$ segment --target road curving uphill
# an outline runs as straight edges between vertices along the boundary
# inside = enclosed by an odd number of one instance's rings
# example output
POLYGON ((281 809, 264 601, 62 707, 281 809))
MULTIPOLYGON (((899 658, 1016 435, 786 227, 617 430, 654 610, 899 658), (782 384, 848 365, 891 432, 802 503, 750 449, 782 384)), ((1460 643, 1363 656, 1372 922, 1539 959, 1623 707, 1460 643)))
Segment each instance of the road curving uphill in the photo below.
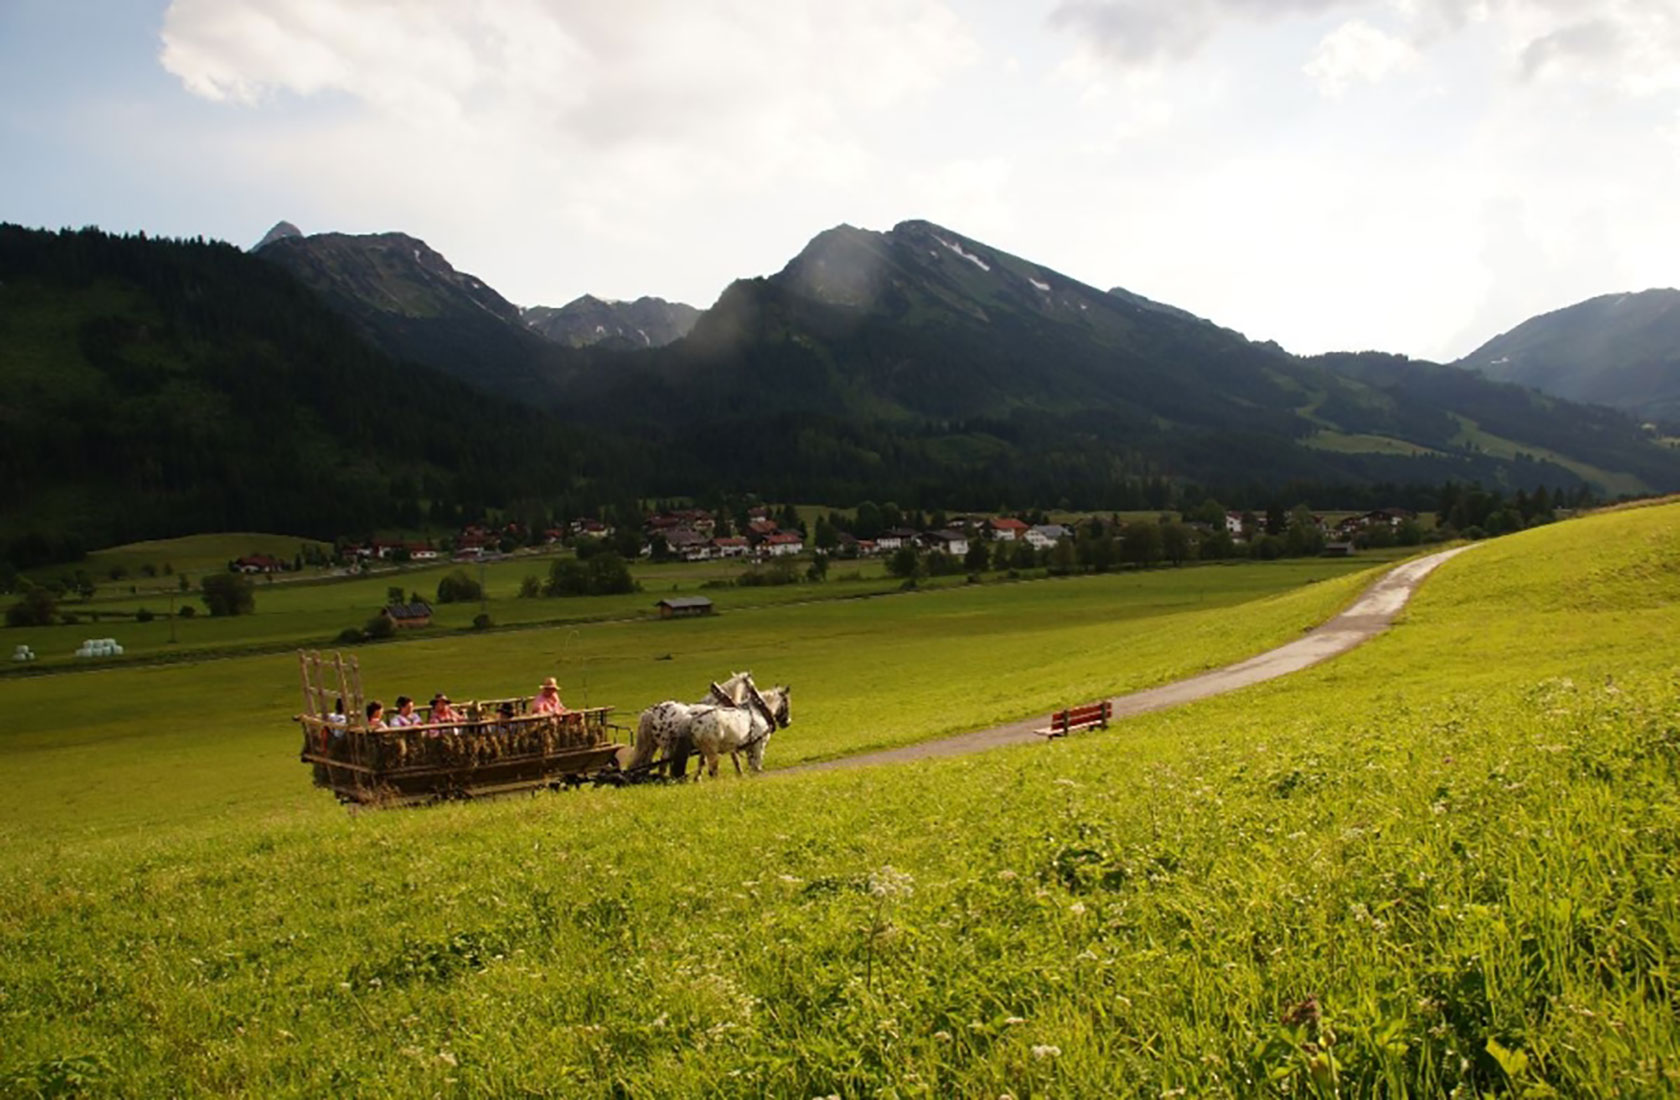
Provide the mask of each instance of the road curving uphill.
MULTIPOLYGON (((1345 610, 1298 639, 1245 660, 1183 680, 1112 698, 1112 717, 1116 719, 1167 709, 1226 693, 1302 670, 1349 651, 1387 629, 1425 578, 1447 560, 1473 547, 1467 544, 1410 561, 1389 570, 1345 610)), ((777 774, 902 763, 929 758, 965 755, 1009 745, 1038 742, 1044 719, 1039 718, 900 747, 779 770, 777 774)))

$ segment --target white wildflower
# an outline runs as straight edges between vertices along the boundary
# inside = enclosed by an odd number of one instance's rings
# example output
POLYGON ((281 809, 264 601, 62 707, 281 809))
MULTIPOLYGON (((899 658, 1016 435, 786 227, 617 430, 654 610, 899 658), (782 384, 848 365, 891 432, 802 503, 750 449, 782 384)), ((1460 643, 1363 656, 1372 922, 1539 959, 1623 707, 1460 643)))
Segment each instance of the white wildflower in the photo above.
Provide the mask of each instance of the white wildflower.
POLYGON ((889 899, 905 897, 914 892, 914 877, 906 873, 898 871, 889 864, 870 874, 868 881, 869 892, 872 896, 879 899, 889 899))
POLYGON ((1086 912, 1086 908, 1082 902, 1074 902, 1069 907, 1069 912, 1076 916, 1081 916, 1086 912))
POLYGON ((458 1066, 458 1058, 449 1051, 440 1051, 437 1055, 438 1061, 451 1066, 458 1066))
POLYGON ((1014 870, 1005 869, 997 872, 997 878, 1006 881, 1012 881, 1018 877, 1014 870))
POLYGON ((1016 1026, 1028 1022, 1023 1018, 1016 1016, 1011 1016, 1006 1018, 1003 1022, 1005 1026, 1016 1026))
POLYGON ((1059 1057, 1061 1053, 1060 1047, 1052 1045, 1035 1045, 1031 1047, 1031 1053, 1034 1058, 1042 1060, 1059 1057))
POLYGON ((941 1030, 934 1033, 932 1037, 937 1041, 948 1042, 953 1038, 949 1031, 941 1030))

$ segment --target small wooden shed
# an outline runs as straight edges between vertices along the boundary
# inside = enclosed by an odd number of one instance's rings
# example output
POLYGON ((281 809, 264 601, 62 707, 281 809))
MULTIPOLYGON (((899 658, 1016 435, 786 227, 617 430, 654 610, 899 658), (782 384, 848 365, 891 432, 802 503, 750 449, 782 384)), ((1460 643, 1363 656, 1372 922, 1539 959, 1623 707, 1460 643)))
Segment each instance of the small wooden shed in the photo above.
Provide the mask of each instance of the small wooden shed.
POLYGON ((714 608, 712 600, 705 597, 677 597, 662 599, 656 603, 662 619, 711 615, 714 608))
POLYGON ((429 626, 431 622, 432 610, 424 600, 413 602, 388 604, 380 613, 390 620, 394 626, 400 629, 409 628, 419 628, 429 626))

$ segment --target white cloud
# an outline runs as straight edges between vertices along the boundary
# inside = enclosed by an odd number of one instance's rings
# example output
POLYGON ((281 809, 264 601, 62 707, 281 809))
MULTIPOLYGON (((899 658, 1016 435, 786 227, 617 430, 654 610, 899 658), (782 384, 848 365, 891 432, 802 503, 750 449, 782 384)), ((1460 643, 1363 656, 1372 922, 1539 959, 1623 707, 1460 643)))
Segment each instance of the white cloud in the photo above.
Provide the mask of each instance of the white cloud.
POLYGON ((1193 56, 1228 28, 1345 13, 1401 24, 1400 36, 1378 30, 1369 20, 1357 17, 1327 38, 1307 68, 1319 85, 1344 88, 1357 71, 1349 65, 1388 64, 1385 76, 1403 57, 1396 46, 1408 43, 1414 51, 1439 46, 1470 26, 1491 25, 1503 40, 1509 76, 1519 80, 1562 78, 1641 95, 1680 88, 1680 0, 1176 0, 1172 4, 1141 0, 1062 0, 1049 17, 1050 26, 1071 34, 1081 50, 1121 67, 1140 67, 1193 56))
POLYGON ((451 140, 490 125, 524 149, 567 149, 582 158, 642 145, 673 153, 715 178, 727 170, 744 179, 790 167, 844 171, 855 158, 856 129, 862 118, 934 89, 955 70, 976 60, 977 48, 961 20, 939 0, 859 0, 842 5, 805 0, 764 4, 749 0, 685 3, 678 0, 510 0, 465 4, 450 0, 406 0, 401 4, 372 4, 354 0, 174 0, 165 16, 161 62, 191 93, 250 106, 281 96, 345 95, 365 105, 383 125, 401 125, 451 140))
POLYGON ((1312 59, 1304 66, 1303 71, 1313 79, 1322 93, 1333 98, 1341 95, 1355 82, 1376 83, 1413 67, 1418 59, 1417 50, 1409 43, 1374 27, 1362 20, 1353 20, 1339 26, 1322 40, 1312 59))

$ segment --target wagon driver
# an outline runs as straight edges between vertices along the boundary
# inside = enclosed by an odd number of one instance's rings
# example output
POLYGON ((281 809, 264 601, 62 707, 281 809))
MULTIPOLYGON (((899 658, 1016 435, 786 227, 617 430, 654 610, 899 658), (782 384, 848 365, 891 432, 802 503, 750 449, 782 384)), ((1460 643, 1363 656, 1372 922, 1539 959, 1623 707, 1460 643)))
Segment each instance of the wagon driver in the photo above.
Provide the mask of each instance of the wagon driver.
POLYGON ((559 686, 555 677, 549 676, 542 682, 537 695, 533 698, 530 708, 530 713, 538 715, 560 715, 566 713, 566 708, 561 699, 559 686))

